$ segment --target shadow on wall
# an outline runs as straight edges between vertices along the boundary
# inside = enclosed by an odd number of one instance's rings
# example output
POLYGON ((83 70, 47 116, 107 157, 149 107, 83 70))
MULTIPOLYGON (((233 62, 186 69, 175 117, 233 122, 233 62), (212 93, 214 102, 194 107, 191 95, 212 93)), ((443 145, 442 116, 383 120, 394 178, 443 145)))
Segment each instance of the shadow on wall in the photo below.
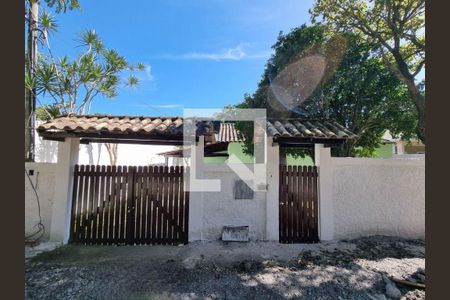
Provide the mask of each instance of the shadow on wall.
POLYGON ((59 142, 55 141, 44 140, 36 134, 35 145, 35 160, 36 162, 47 163, 55 163, 57 162, 58 150, 58 143, 59 142))

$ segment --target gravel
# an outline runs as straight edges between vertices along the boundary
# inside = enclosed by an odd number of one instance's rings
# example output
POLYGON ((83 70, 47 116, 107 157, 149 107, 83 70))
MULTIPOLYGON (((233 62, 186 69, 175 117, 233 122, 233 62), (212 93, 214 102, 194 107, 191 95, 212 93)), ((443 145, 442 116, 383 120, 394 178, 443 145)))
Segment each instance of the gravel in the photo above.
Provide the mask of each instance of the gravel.
POLYGON ((48 252, 44 252, 26 260, 26 299, 299 299, 413 299, 425 299, 425 291, 396 284, 388 278, 392 277, 424 283, 425 275, 425 241, 381 236, 373 236, 359 239, 309 244, 283 244, 268 242, 235 243, 211 242, 196 242, 181 247, 173 246, 93 246, 67 245, 48 252))

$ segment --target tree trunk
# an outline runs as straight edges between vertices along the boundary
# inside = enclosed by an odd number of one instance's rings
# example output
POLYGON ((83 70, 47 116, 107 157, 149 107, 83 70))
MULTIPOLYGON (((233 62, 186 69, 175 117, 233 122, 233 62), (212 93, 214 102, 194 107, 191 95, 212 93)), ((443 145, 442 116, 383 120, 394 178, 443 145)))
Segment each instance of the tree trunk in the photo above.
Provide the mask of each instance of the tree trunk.
MULTIPOLYGON (((418 124, 417 128, 416 133, 419 139, 425 144, 425 96, 421 92, 415 83, 414 78, 409 71, 408 67, 406 63, 403 59, 399 52, 393 52, 392 54, 396 62, 397 67, 394 71, 397 77, 407 86, 408 92, 415 106, 418 113, 418 124)), ((385 59, 386 63, 388 61, 385 59)))
POLYGON ((418 113, 418 125, 416 131, 416 133, 418 137, 423 144, 425 144, 425 98, 416 85, 415 86, 414 80, 411 80, 406 79, 405 81, 406 85, 407 85, 409 94, 414 103, 418 113), (406 82, 406 80, 408 80, 408 82, 406 82))
MULTIPOLYGON (((34 161, 34 148, 35 143, 34 139, 35 133, 35 119, 36 97, 36 91, 34 90, 25 90, 25 157, 26 161, 34 161)), ((37 41, 37 34, 39 6, 39 1, 30 1, 30 6, 28 14, 28 40, 27 49, 29 73, 33 78, 37 61, 38 48, 37 41)))

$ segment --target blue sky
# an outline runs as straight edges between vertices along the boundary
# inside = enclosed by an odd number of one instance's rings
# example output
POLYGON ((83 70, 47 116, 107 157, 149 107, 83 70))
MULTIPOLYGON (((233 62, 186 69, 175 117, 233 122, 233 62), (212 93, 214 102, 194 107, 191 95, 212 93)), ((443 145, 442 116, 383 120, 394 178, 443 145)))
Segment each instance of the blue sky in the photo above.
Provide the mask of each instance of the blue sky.
POLYGON ((95 29, 104 42, 105 46, 115 49, 131 63, 143 62, 148 68, 137 75, 141 80, 140 86, 135 89, 124 87, 119 89, 118 96, 111 100, 98 95, 92 106, 91 113, 104 113, 120 115, 182 115, 182 108, 215 108, 230 104, 240 103, 245 93, 253 93, 261 77, 266 61, 270 55, 272 46, 280 31, 287 32, 291 29, 309 21, 308 9, 314 4, 312 0, 293 1, 289 0, 278 1, 258 0, 181 0, 147 1, 139 0, 121 1, 79 0, 83 11, 72 11, 65 14, 56 15, 59 26, 58 32, 50 37, 51 47, 57 56, 77 54, 75 38, 85 29, 95 29))

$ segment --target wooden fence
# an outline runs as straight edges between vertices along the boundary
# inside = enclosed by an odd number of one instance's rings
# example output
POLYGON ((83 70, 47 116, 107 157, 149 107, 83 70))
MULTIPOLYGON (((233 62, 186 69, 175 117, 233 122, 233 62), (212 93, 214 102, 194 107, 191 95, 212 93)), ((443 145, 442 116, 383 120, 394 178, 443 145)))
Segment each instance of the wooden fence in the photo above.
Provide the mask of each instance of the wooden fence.
POLYGON ((189 193, 184 191, 183 173, 187 171, 181 166, 174 167, 160 166, 117 166, 76 165, 74 175, 73 200, 71 222, 70 242, 89 244, 179 244, 188 242, 189 193))
POLYGON ((318 234, 318 195, 317 191, 318 181, 318 170, 316 166, 292 166, 280 165, 280 171, 279 202, 279 235, 280 243, 311 243, 319 241, 318 234))

